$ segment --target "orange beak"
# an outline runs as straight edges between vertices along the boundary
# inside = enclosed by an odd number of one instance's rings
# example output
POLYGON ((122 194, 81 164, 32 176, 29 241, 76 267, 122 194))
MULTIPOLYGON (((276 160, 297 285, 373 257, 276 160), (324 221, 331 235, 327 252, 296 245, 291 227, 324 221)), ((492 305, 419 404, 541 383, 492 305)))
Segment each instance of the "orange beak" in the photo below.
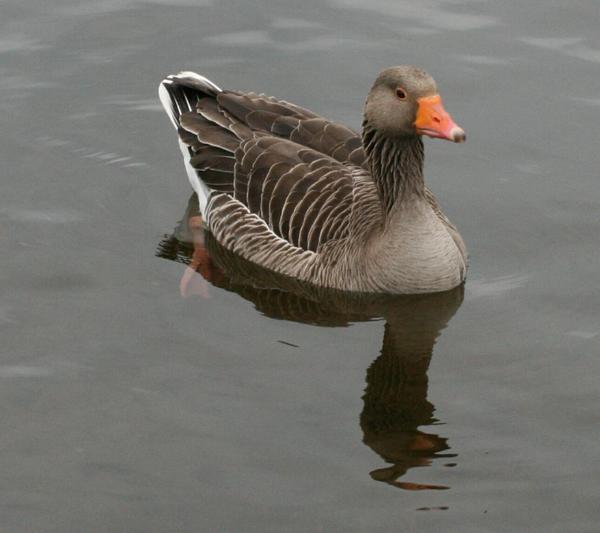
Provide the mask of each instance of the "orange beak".
POLYGON ((416 120, 414 124, 418 134, 422 135, 426 135, 433 138, 439 138, 448 140, 459 143, 465 142, 466 136, 464 130, 457 125, 443 106, 441 95, 437 94, 432 96, 422 97, 417 100, 418 104, 418 108, 416 120))

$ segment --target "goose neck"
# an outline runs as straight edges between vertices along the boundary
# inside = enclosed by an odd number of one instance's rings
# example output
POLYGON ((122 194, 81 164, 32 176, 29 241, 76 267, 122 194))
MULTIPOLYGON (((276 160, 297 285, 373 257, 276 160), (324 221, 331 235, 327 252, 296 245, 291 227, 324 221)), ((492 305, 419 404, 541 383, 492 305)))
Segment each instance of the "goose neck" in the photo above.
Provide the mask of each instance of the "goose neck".
POLYGON ((363 128, 363 143, 371 173, 379 194, 380 199, 387 214, 403 203, 422 199, 425 194, 425 189, 423 173, 424 150, 423 143, 420 137, 390 137, 371 127, 367 122, 363 128))

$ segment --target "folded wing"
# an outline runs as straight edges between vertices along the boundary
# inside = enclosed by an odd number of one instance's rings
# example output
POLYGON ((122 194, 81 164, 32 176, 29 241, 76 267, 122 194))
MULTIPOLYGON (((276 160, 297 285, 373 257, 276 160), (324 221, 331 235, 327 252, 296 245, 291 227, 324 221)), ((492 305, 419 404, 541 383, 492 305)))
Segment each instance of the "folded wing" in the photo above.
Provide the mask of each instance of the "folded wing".
POLYGON ((248 212, 260 218, 276 236, 303 250, 316 251, 328 241, 346 236, 353 195, 353 177, 365 162, 359 135, 346 127, 328 121, 301 107, 261 95, 222 91, 208 80, 190 72, 167 78, 160 86, 161 99, 178 131, 188 168, 208 190, 208 194, 223 193, 218 203, 221 218, 231 212, 242 213, 238 204, 242 204, 248 212))

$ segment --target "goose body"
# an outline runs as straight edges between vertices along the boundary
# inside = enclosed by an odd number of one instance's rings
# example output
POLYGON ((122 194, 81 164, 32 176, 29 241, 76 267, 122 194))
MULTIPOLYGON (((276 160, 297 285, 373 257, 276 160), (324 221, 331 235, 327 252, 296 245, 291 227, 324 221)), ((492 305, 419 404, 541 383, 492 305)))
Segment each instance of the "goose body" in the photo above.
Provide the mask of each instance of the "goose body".
POLYGON ((263 95, 223 90, 199 74, 185 72, 165 78, 159 88, 159 97, 177 131, 189 179, 199 198, 199 207, 209 231, 223 247, 262 267, 318 286, 349 291, 399 294, 448 290, 464 282, 468 257, 461 237, 443 213, 431 192, 425 187, 422 173, 423 153, 421 134, 463 141, 464 135, 442 108, 432 78, 415 67, 397 67, 381 73, 367 99, 362 135, 298 106, 263 95))

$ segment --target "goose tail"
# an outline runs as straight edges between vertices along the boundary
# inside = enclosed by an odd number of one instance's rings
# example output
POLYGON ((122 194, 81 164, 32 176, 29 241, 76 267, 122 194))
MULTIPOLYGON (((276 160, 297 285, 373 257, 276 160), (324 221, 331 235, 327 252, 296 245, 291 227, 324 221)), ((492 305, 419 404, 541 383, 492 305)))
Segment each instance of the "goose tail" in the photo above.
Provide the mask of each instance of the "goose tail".
POLYGON ((204 213, 211 193, 210 189, 200 180, 198 174, 190 162, 192 154, 191 148, 181 141, 181 136, 187 133, 181 124, 181 115, 195 110, 200 98, 209 97, 215 98, 222 90, 214 83, 207 78, 191 71, 183 71, 178 74, 168 76, 160 83, 158 91, 159 98, 171 122, 180 134, 179 146, 183 156, 189 181, 198 196, 200 211, 204 213))
POLYGON ((191 71, 183 71, 175 75, 169 75, 160 83, 158 91, 159 97, 162 104, 173 125, 177 130, 180 126, 180 118, 183 113, 194 110, 198 100, 200 97, 209 96, 214 97, 222 91, 218 86, 207 78, 191 71))

